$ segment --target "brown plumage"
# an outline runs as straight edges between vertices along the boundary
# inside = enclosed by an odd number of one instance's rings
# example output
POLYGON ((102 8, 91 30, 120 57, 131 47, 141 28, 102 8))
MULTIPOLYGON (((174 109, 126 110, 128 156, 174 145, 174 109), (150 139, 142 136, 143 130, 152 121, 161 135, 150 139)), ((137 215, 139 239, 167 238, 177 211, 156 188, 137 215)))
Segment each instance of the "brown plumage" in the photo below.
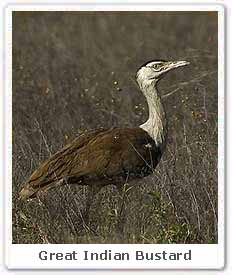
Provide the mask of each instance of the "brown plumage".
POLYGON ((72 183, 82 185, 97 185, 100 187, 110 184, 114 184, 120 186, 125 182, 127 178, 131 179, 144 177, 151 174, 161 158, 161 150, 156 145, 153 139, 141 128, 115 128, 106 130, 102 129, 91 131, 80 136, 46 161, 33 173, 20 193, 21 198, 26 198, 36 196, 37 192, 46 190, 57 185, 70 184, 72 183))

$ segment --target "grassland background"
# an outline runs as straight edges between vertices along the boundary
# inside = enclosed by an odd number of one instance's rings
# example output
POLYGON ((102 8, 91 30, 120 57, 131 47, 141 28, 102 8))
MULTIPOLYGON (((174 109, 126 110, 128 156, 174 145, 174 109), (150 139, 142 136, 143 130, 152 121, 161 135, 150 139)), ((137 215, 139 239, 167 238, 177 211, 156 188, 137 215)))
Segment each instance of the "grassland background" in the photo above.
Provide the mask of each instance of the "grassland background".
POLYGON ((95 13, 65 12, 14 12, 13 19, 13 188, 13 243, 112 243, 120 241, 115 228, 118 218, 119 208, 118 203, 119 195, 113 185, 103 189, 94 202, 90 215, 90 227, 85 226, 81 215, 86 203, 87 188, 74 185, 52 190, 43 198, 25 203, 18 201, 18 193, 27 178, 39 164, 83 131, 100 127, 125 126, 137 126, 147 119, 147 105, 135 82, 135 74, 138 67, 147 61, 154 59, 177 60, 188 60, 192 65, 171 73, 158 85, 168 117, 169 128, 167 148, 160 163, 152 176, 133 183, 131 191, 125 193, 125 220, 123 238, 120 242, 130 243, 217 243, 217 14, 210 12, 99 12, 95 13))

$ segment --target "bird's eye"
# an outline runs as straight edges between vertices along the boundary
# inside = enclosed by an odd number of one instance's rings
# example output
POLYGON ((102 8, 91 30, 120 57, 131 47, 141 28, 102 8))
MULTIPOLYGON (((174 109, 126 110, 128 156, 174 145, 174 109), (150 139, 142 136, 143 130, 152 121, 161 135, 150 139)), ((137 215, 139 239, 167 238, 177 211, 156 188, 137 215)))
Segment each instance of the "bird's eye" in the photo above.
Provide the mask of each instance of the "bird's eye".
POLYGON ((154 70, 159 71, 161 68, 161 64, 154 64, 153 67, 154 70))

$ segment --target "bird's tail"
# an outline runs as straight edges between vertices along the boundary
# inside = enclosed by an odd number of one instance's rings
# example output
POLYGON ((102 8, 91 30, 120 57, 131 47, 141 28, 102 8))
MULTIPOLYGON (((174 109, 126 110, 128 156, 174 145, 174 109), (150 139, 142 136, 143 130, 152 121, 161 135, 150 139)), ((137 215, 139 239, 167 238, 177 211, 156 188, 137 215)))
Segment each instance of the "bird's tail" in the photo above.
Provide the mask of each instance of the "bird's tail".
POLYGON ((50 189, 50 185, 52 186, 54 181, 55 183, 58 179, 52 173, 51 175, 48 173, 49 169, 49 163, 50 162, 46 161, 36 170, 34 171, 27 181, 23 184, 23 188, 21 190, 19 194, 19 199, 22 200, 26 200, 28 199, 37 197, 38 194, 47 190, 48 189, 50 189))
POLYGON ((25 200, 37 197, 38 195, 46 192, 51 189, 62 186, 68 183, 68 181, 63 178, 59 179, 58 179, 55 181, 53 180, 41 183, 36 185, 32 185, 32 182, 29 180, 24 186, 21 190, 19 194, 19 199, 21 200, 25 200))
POLYGON ((37 188, 33 188, 33 187, 29 185, 25 185, 21 190, 19 194, 19 199, 22 200, 27 200, 27 199, 36 197, 36 193, 40 190, 37 188))

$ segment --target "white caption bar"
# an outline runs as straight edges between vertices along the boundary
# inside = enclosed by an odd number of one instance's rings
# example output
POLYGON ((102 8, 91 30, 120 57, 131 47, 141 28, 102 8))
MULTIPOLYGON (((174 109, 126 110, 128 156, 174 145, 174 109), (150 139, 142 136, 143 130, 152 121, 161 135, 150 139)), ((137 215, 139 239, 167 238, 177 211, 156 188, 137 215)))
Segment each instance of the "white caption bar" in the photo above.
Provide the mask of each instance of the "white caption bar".
POLYGON ((86 269, 148 269, 158 268, 163 269, 189 269, 193 268, 208 269, 220 269, 224 267, 223 256, 219 254, 218 245, 213 244, 207 245, 183 245, 177 244, 149 245, 107 244, 88 244, 66 245, 38 245, 25 245, 13 244, 8 247, 6 255, 6 263, 9 269, 19 269, 23 268, 34 269, 73 269, 77 268, 86 269))

